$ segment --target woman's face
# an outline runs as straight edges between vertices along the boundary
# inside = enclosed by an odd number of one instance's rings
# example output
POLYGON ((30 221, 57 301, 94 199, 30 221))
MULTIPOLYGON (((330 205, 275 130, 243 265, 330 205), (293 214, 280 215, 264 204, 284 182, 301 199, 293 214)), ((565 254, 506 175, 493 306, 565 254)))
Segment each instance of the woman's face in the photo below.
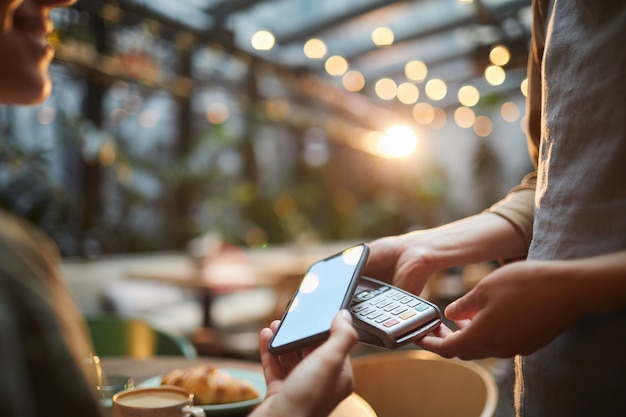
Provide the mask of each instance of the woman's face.
POLYGON ((43 101, 49 94, 52 85, 47 71, 55 53, 46 38, 54 28, 50 19, 50 11, 56 7, 66 7, 72 4, 76 0, 0 0, 0 102, 11 104, 34 104, 43 101))

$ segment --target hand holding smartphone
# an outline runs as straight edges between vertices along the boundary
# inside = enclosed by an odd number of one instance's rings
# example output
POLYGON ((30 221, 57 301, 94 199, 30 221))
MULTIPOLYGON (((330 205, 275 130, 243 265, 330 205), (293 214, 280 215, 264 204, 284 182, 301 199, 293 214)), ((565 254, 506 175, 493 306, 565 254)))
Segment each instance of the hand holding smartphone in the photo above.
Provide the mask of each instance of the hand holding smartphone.
POLYGON ((326 340, 328 336, 332 320, 339 310, 349 307, 370 250, 365 244, 359 244, 330 257, 319 261, 310 266, 301 282, 299 287, 289 304, 279 326, 269 344, 269 351, 273 354, 279 354, 326 340))

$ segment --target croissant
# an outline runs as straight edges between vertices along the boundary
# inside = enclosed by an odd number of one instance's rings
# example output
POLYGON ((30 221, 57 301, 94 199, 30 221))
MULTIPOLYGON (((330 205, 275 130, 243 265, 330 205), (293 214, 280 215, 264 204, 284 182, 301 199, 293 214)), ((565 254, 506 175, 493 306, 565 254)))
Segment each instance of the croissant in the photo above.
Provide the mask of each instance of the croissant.
POLYGON ((218 369, 210 364, 203 364, 174 370, 162 376, 161 385, 173 385, 181 387, 194 395, 194 404, 199 405, 219 404, 230 403, 254 399, 259 397, 259 393, 252 385, 249 381, 233 378, 228 373, 218 369))

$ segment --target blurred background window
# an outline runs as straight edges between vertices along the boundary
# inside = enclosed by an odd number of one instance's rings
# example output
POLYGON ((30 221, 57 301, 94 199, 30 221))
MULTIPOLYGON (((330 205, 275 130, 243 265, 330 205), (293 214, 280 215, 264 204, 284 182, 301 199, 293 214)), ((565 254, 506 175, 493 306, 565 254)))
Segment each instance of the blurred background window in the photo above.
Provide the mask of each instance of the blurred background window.
POLYGON ((53 95, 38 107, 0 107, 0 204, 36 222, 54 238, 65 256, 87 256, 184 248, 189 240, 215 230, 229 243, 254 247, 307 239, 322 241, 368 238, 436 225, 472 213, 497 199, 531 168, 524 144, 524 89, 530 27, 530 0, 431 0, 409 1, 375 0, 79 0, 72 8, 54 11, 56 58, 51 71, 54 82, 53 95))

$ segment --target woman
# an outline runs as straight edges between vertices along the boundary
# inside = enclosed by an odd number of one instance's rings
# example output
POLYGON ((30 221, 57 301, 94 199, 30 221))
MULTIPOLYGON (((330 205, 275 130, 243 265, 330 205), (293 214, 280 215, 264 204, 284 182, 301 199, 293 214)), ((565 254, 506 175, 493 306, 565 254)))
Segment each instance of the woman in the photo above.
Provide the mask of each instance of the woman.
MULTIPOLYGON (((78 415, 84 417, 99 416, 101 412, 95 393, 95 381, 89 367, 90 345, 80 314, 64 287, 56 266, 58 253, 53 243, 40 231, 26 222, 0 210, 0 368, 0 415, 25 417, 78 415)), ((266 399, 252 416, 315 416, 327 414, 354 389, 348 355, 357 338, 348 313, 343 311, 334 321, 329 340, 301 361, 296 355, 272 356, 265 349, 277 323, 261 332, 262 360, 268 386, 266 399)), ((45 100, 52 88, 48 71, 54 52, 47 39, 53 28, 49 13, 54 7, 69 7, 75 0, 0 0, 0 58, 0 102, 7 104, 36 104, 45 100)))

